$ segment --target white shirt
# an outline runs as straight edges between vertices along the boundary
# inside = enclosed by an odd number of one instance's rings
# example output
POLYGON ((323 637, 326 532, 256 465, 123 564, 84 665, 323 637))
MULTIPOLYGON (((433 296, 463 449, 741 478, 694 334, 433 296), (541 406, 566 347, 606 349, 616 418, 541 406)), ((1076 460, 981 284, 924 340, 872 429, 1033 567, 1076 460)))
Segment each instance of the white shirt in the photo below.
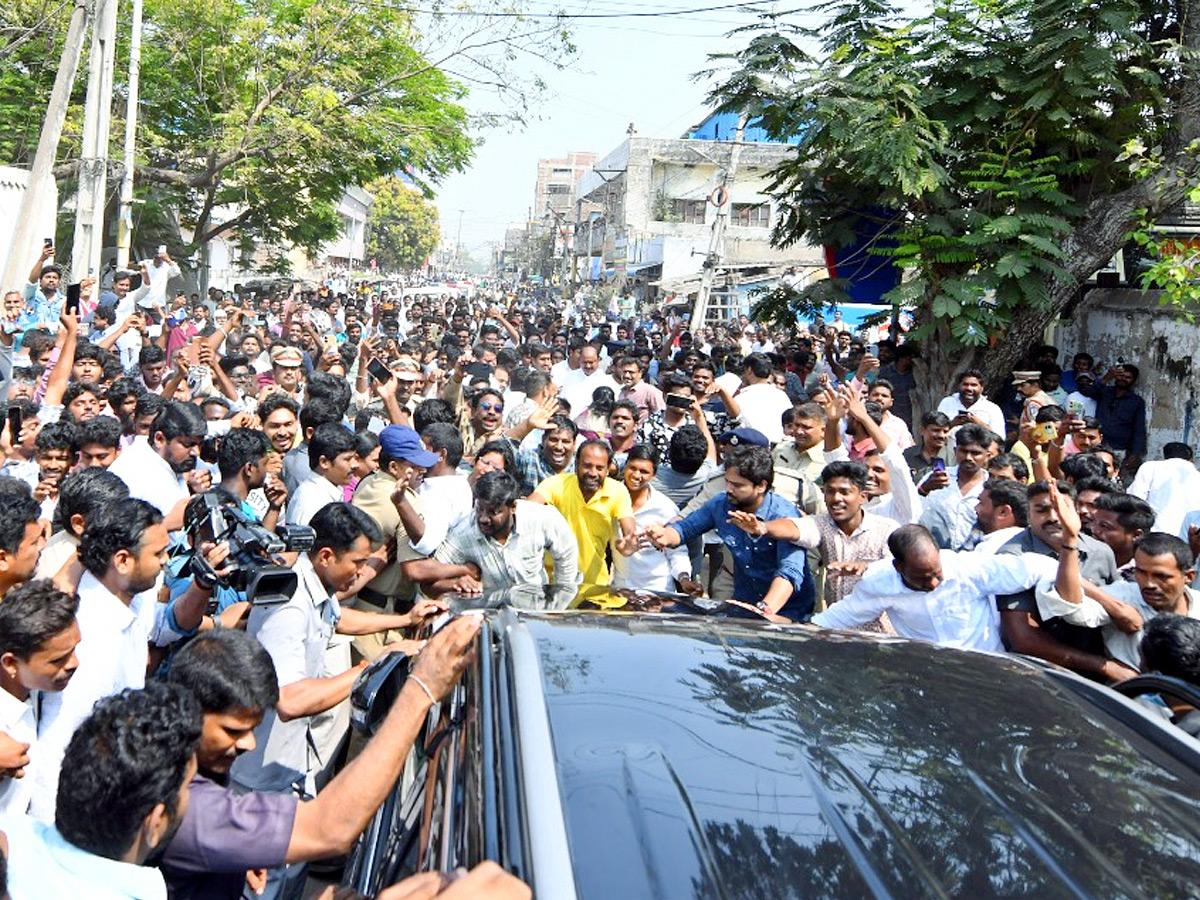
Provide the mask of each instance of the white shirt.
POLYGON ((136 595, 128 606, 89 572, 83 575, 78 589, 79 603, 76 619, 82 637, 76 652, 79 666, 63 692, 43 694, 36 759, 32 757, 27 779, 32 777, 31 815, 48 822, 53 821, 59 770, 67 744, 76 729, 90 714, 95 703, 124 689, 144 687, 150 641, 162 647, 182 636, 170 627, 166 606, 156 602, 157 588, 136 595))
MULTIPOLYGON (((299 581, 298 590, 287 603, 273 606, 256 606, 251 609, 246 631, 259 641, 271 657, 280 688, 304 679, 323 677, 326 651, 340 617, 340 606, 335 596, 324 587, 307 554, 301 554, 294 567, 299 581)), ((283 722, 272 708, 255 731, 256 747, 238 758, 232 769, 232 779, 244 787, 262 790, 283 790, 308 770, 308 734, 312 718, 302 717, 283 722)))
MULTIPOLYGON (((1109 595, 1135 608, 1143 618, 1143 629, 1130 633, 1122 631, 1115 626, 1106 610, 1096 601, 1085 596, 1079 605, 1064 600, 1057 592, 1052 579, 1046 579, 1037 584, 1036 595, 1040 615, 1043 619, 1060 618, 1065 622, 1086 627, 1101 627, 1106 650, 1111 657, 1137 670, 1141 669, 1140 647, 1145 623, 1163 614, 1146 603, 1137 584, 1132 582, 1119 581, 1101 587, 1109 595)), ((1187 618, 1200 619, 1200 596, 1190 588, 1185 588, 1188 602, 1187 618)))
POLYGON ((742 384, 740 376, 736 373, 732 372, 728 372, 716 378, 714 383, 723 388, 731 395, 738 391, 742 384))
POLYGON ((1070 415, 1072 404, 1078 404, 1082 416, 1087 417, 1095 417, 1098 402, 1094 399, 1086 396, 1078 391, 1076 391, 1067 395, 1064 407, 1070 415))
POLYGON ((993 555, 1006 543, 1025 529, 1019 526, 1009 526, 995 531, 987 535, 977 543, 971 552, 986 555, 993 555))
POLYGON ((1179 532, 1185 515, 1200 505, 1200 473, 1192 461, 1181 459, 1167 459, 1142 463, 1128 490, 1130 495, 1143 499, 1157 512, 1153 530, 1174 534, 1179 532))
POLYGON ((903 420, 888 412, 884 417, 880 427, 891 439, 892 443, 896 444, 901 451, 914 445, 914 441, 908 426, 903 420))
POLYGON ((573 379, 572 383, 562 389, 561 395, 570 404, 572 417, 577 416, 591 405, 594 391, 602 387, 609 387, 613 392, 615 398, 620 393, 621 387, 613 378, 598 368, 591 376, 573 379))
POLYGON ((584 376, 581 368, 572 369, 569 365, 568 361, 565 359, 557 363, 553 364, 549 373, 552 381, 561 388, 565 388, 578 379, 584 376))
POLYGON ((426 476, 418 492, 424 502, 422 516, 424 520, 425 530, 420 542, 409 542, 412 549, 424 556, 432 556, 452 528, 468 525, 473 513, 473 492, 466 476, 456 474, 444 476, 426 476))
MULTIPOLYGON (((863 508, 875 515, 891 519, 900 525, 915 524, 923 512, 922 500, 913 481, 902 450, 893 442, 889 442, 888 447, 879 454, 889 472, 891 492, 869 499, 863 508)), ((842 446, 824 453, 826 463, 848 460, 849 456, 846 447, 842 446)))
MULTIPOLYGON (((627 557, 620 553, 614 545, 612 549, 612 562, 611 585, 616 588, 627 588, 668 591, 676 590, 672 579, 691 575, 691 563, 686 544, 664 552, 648 546, 627 557)), ((679 507, 659 490, 651 487, 649 497, 644 505, 633 513, 638 533, 651 524, 664 524, 679 516, 679 507)))
POLYGON ((342 502, 344 498, 343 487, 334 484, 322 476, 314 473, 305 478, 298 486, 294 494, 288 500, 286 510, 286 523, 294 525, 309 525, 316 513, 331 502, 342 502))
MULTIPOLYGON (((1003 438, 1006 432, 1004 415, 999 406, 982 396, 970 407, 964 406, 958 393, 956 393, 942 399, 938 404, 937 411, 943 413, 952 420, 961 412, 966 412, 978 418, 984 422, 987 428, 1003 438)), ((953 446, 953 440, 948 440, 948 446, 953 446)))
POLYGON ((926 512, 936 507, 944 509, 952 548, 959 548, 966 542, 977 522, 976 506, 987 483, 987 478, 978 481, 963 495, 957 481, 958 466, 950 466, 946 471, 950 479, 949 484, 928 494, 925 500, 926 512))
POLYGON ((183 475, 176 473, 170 465, 149 443, 148 436, 137 436, 107 470, 118 476, 128 486, 131 497, 144 500, 166 515, 182 500, 186 499, 190 493, 183 475))
POLYGON ((1045 578, 1054 579, 1058 561, 1036 554, 986 556, 942 550, 940 554, 943 579, 933 591, 918 591, 905 585, 890 558, 872 563, 851 594, 812 619, 813 624, 829 628, 847 628, 873 621, 886 611, 894 627, 901 636, 960 648, 1002 652, 998 611, 992 595, 1012 593, 1032 587, 1045 578))
POLYGON ((782 414, 794 406, 785 392, 768 382, 760 382, 755 384, 743 386, 736 394, 735 399, 740 409, 740 418, 743 426, 759 431, 774 445, 783 440, 782 414))
POLYGON ((145 269, 148 279, 149 289, 145 296, 145 303, 138 304, 147 307, 156 305, 165 306, 166 300, 166 293, 169 281, 182 273, 176 262, 165 263, 157 258, 147 261, 145 269))
POLYGON ((81 900, 167 900, 167 889, 161 870, 153 866, 136 865, 91 854, 67 842, 53 826, 36 821, 26 816, 7 816, 0 820, 0 829, 6 833, 9 845, 8 866, 8 893, 15 900, 81 900))
MULTIPOLYGON (((16 741, 30 745, 29 755, 36 756, 38 692, 31 692, 26 701, 21 701, 7 691, 0 688, 0 730, 16 741)), ((28 809, 33 784, 29 777, 18 778, 6 777, 0 780, 0 815, 15 813, 24 814, 28 809)))

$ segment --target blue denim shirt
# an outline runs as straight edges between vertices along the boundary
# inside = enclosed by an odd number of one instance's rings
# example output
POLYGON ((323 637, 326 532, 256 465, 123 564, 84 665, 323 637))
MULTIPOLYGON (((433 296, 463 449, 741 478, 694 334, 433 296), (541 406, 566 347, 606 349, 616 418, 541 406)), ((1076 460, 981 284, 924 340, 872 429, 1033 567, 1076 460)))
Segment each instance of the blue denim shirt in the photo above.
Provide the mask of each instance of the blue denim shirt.
MULTIPOLYGON (((813 612, 815 600, 815 586, 808 568, 805 550, 789 542, 751 536, 728 521, 729 506, 726 494, 722 493, 672 527, 678 532, 683 543, 708 531, 715 531, 731 552, 734 562, 734 599, 754 605, 762 600, 776 577, 787 578, 793 586, 793 593, 779 613, 794 620, 806 621, 813 612)), ((773 492, 767 492, 756 514, 765 521, 781 518, 798 518, 801 514, 794 505, 773 492)))

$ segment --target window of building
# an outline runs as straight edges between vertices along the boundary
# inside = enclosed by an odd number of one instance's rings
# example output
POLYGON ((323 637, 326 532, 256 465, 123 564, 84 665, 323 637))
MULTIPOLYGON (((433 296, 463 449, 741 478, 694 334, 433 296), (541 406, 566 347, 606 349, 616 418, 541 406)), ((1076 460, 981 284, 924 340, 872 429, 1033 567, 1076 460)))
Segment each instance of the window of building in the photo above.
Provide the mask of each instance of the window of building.
POLYGON ((571 176, 573 172, 571 168, 559 168, 557 167, 552 169, 552 175, 558 177, 566 176, 567 177, 571 176))
POLYGON ((731 212, 731 225, 745 227, 770 227, 770 203, 749 204, 743 203, 734 203, 731 212))
POLYGON ((672 203, 672 210, 673 216, 677 221, 687 224, 704 224, 707 201, 703 200, 674 199, 672 203))
POLYGON ((567 184, 550 183, 547 189, 548 194, 555 195, 569 194, 571 191, 571 186, 567 184))

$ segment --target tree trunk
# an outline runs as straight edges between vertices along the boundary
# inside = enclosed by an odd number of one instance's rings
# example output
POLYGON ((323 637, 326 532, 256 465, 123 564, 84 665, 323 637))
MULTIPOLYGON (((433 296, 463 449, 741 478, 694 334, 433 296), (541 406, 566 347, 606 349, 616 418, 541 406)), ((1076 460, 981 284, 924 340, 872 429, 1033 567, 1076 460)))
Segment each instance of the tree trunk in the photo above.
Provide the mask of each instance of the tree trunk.
MULTIPOLYGON (((1001 392, 1013 368, 1033 347, 1042 342, 1046 330, 1094 273, 1105 266, 1128 241, 1130 232, 1139 227, 1144 215, 1153 220, 1184 200, 1192 186, 1200 182, 1200 159, 1185 149, 1165 160, 1158 175, 1144 180, 1119 193, 1099 198, 1091 203, 1081 223, 1063 239, 1067 277, 1049 280, 1046 287, 1049 301, 1045 308, 1029 307, 1021 310, 1008 327, 985 348, 965 349, 955 346, 945 325, 940 325, 934 337, 922 345, 922 357, 916 364, 918 383, 913 402, 924 412, 936 408, 937 401, 954 390, 956 374, 966 368, 977 368, 984 374, 989 395, 1001 392)), ((927 323, 932 297, 917 314, 917 325, 927 323)), ((1185 122, 1195 117, 1191 114, 1182 116, 1185 122)))

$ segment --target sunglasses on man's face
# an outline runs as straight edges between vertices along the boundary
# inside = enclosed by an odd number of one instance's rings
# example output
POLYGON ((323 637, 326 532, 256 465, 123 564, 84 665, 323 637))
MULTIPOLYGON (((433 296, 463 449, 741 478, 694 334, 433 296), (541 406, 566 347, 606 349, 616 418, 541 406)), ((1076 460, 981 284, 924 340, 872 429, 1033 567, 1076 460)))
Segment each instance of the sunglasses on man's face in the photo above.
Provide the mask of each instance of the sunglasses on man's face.
POLYGON ((488 402, 480 402, 479 407, 480 411, 485 413, 490 412, 502 413, 504 409, 504 405, 501 403, 495 404, 488 402))

